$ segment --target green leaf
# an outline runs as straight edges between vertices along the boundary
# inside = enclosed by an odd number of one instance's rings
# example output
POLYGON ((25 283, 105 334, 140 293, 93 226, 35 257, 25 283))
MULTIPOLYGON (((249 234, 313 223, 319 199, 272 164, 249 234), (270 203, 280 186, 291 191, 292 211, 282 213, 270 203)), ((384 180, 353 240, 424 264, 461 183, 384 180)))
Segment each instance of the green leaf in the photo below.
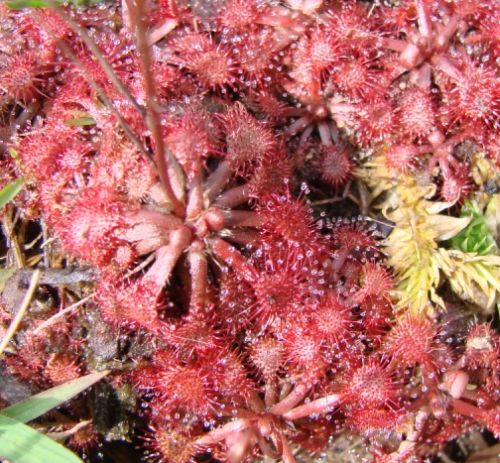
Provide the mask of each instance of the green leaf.
POLYGON ((104 0, 54 0, 53 2, 49 2, 45 0, 7 0, 7 6, 12 9, 35 8, 43 8, 50 7, 52 3, 56 3, 59 5, 65 4, 69 4, 77 6, 94 5, 102 2, 104 0))
POLYGON ((46 2, 42 0, 8 0, 7 2, 7 6, 12 9, 19 9, 31 7, 46 7, 48 6, 46 2))
POLYGON ((0 414, 0 456, 12 463, 39 463, 43 462, 58 463, 83 463, 79 457, 60 444, 30 427, 11 418, 0 414))
POLYGON ((5 416, 24 423, 28 422, 40 416, 70 399, 100 380, 110 372, 104 370, 103 372, 93 373, 57 386, 32 396, 25 400, 8 407, 0 411, 0 416, 5 416))
POLYGON ((451 248, 468 253, 475 253, 482 255, 494 254, 497 250, 496 242, 491 233, 484 215, 478 204, 474 201, 468 201, 463 206, 461 212, 461 217, 469 217, 471 220, 468 226, 450 240, 451 248))
POLYGON ((9 154, 13 159, 18 160, 19 158, 18 152, 13 148, 9 146, 8 151, 9 154))
POLYGON ((5 186, 0 192, 0 210, 17 195, 22 188, 24 182, 23 178, 20 178, 5 186))
POLYGON ((65 121, 65 124, 69 126, 84 126, 95 125, 96 121, 91 117, 80 117, 78 118, 70 119, 65 121))

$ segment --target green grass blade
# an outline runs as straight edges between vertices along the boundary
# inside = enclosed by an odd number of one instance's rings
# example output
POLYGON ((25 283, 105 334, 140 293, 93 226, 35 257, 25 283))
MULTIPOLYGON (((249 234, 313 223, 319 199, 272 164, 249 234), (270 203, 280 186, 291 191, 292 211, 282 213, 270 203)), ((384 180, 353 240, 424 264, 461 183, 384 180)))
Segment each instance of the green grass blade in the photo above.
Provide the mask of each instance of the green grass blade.
POLYGON ((9 417, 0 415, 0 456, 12 463, 40 463, 44 462, 57 463, 83 463, 79 457, 63 446, 32 428, 9 417))
POLYGON ((22 188, 24 180, 20 178, 5 186, 0 192, 0 210, 17 195, 22 188))
MULTIPOLYGON (((57 386, 32 396, 25 400, 8 407, 0 411, 0 417, 5 416, 23 423, 33 420, 70 399, 100 380, 110 372, 104 370, 103 372, 93 373, 57 386)), ((0 435, 0 442, 2 438, 0 435)))

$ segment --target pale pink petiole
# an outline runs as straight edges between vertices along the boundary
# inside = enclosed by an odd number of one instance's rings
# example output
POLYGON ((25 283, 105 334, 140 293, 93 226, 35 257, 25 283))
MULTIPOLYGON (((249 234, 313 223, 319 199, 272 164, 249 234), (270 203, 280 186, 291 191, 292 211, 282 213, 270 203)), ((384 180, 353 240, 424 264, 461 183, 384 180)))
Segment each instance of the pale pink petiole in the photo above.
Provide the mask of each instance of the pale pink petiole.
POLYGON ((314 125, 313 124, 309 124, 302 133, 300 137, 300 146, 304 146, 305 144, 308 140, 312 133, 314 129, 314 125))
POLYGON ((143 281, 149 281, 154 283, 158 288, 162 288, 168 281, 175 265, 182 254, 190 244, 192 237, 192 232, 187 226, 182 226, 170 233, 169 242, 167 245, 160 248, 156 251, 156 258, 155 262, 148 271, 145 276, 143 281))
POLYGON ((283 463, 296 463, 296 460, 289 445, 288 440, 282 433, 280 433, 281 445, 282 449, 282 453, 281 458, 282 456, 283 463))
POLYGON ((249 184, 245 184, 232 188, 223 193, 216 198, 214 205, 221 208, 228 208, 228 209, 236 207, 244 203, 246 203, 250 196, 251 188, 249 184))
POLYGON ((444 381, 441 387, 449 393, 452 398, 457 399, 462 397, 467 386, 469 382, 469 377, 468 373, 462 370, 448 371, 444 376, 444 381))
POLYGON ((196 308, 204 307, 206 297, 208 280, 208 265, 204 250, 204 246, 202 242, 197 240, 191 246, 188 252, 188 259, 191 282, 191 290, 190 303, 191 307, 196 308))
POLYGON ((316 400, 315 400, 297 407, 287 412, 282 415, 285 419, 289 420, 293 420, 307 417, 313 414, 327 413, 330 411, 341 402, 341 395, 337 394, 332 394, 316 400))
POLYGON ((305 398, 310 389, 307 385, 303 383, 298 383, 294 388, 285 398, 275 405, 270 409, 270 413, 277 415, 282 415, 292 409, 305 398))
POLYGON ((162 39, 177 27, 178 21, 172 18, 167 18, 164 22, 148 33, 147 40, 148 45, 151 46, 162 39))
POLYGON ((435 40, 436 45, 440 48, 443 48, 447 46, 451 38, 455 33, 458 27, 459 23, 459 16, 454 14, 450 19, 444 28, 439 33, 435 40))
POLYGON ((196 444, 200 446, 206 446, 213 445, 224 440, 229 437, 233 433, 238 433, 244 430, 249 428, 251 425, 251 421, 247 419, 237 419, 211 431, 203 436, 196 440, 196 444))
POLYGON ((312 121, 311 117, 307 116, 305 116, 300 118, 295 121, 286 129, 285 133, 289 136, 293 136, 302 131, 309 125, 310 125, 312 121))
POLYGON ((380 44, 386 48, 390 48, 389 49, 400 53, 404 51, 409 44, 407 41, 397 39, 385 38, 381 38, 380 40, 380 44))
POLYGON ((331 135, 330 128, 327 122, 320 122, 318 125, 318 129, 320 137, 322 144, 328 146, 332 145, 332 139, 331 135))
POLYGON ((145 223, 153 225, 166 230, 170 230, 174 229, 178 227, 182 224, 182 220, 176 216, 155 211, 145 210, 144 209, 134 213, 127 215, 127 222, 131 227, 135 225, 145 223))
POLYGON ((399 61, 405 68, 410 69, 414 67, 420 62, 421 58, 421 54, 420 50, 416 45, 409 43, 401 53, 399 57, 399 61))
POLYGON ((221 261, 233 269, 248 282, 251 283, 255 281, 257 272, 249 262, 244 257, 239 251, 224 240, 220 238, 213 238, 209 240, 213 254, 221 261))
POLYGON ((417 16, 419 31, 422 37, 430 39, 432 35, 432 23, 431 16, 429 10, 428 2, 425 0, 419 0, 415 3, 417 3, 417 16))
POLYGON ((252 244, 256 242, 260 236, 258 230, 246 229, 233 229, 229 230, 225 230, 224 238, 233 243, 238 244, 242 246, 247 246, 252 244))
POLYGON ((431 63, 437 68, 444 73, 457 82, 459 82, 463 79, 462 74, 450 60, 446 57, 442 55, 436 55, 431 58, 431 63))
POLYGON ((187 219, 193 219, 198 217, 202 213, 203 209, 203 186, 200 174, 196 174, 191 181, 189 187, 188 200, 186 212, 187 219))
POLYGON ((210 174, 205 183, 204 188, 204 192, 206 200, 211 203, 221 192, 233 173, 231 168, 229 162, 223 160, 218 166, 215 171, 210 174))
POLYGON ((231 210, 229 211, 223 211, 224 219, 224 225, 227 227, 246 227, 257 228, 261 227, 264 222, 264 218, 256 212, 250 211, 231 210))
POLYGON ((258 445, 263 455, 269 458, 276 460, 280 458, 281 454, 281 449, 274 449, 268 442, 259 432, 256 433, 258 445))
POLYGON ((255 436, 251 429, 246 429, 237 432, 233 432, 226 437, 225 442, 227 449, 227 460, 231 463, 239 463, 243 461, 249 450, 253 445, 255 440, 255 436))

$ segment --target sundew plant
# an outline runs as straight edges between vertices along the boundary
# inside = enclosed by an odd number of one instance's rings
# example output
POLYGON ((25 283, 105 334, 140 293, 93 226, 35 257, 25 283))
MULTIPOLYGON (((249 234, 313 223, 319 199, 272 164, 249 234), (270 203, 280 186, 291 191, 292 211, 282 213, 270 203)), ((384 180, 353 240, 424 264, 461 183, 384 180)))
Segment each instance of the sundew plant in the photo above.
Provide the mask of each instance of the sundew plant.
POLYGON ((130 450, 129 460, 161 463, 282 461, 286 463, 315 461, 393 463, 436 461, 464 436, 476 432, 487 446, 500 437, 500 338, 495 307, 500 287, 498 172, 500 161, 497 138, 500 104, 498 65, 500 9, 492 0, 404 0, 393 2, 306 0, 146 0, 96 1, 17 0, 0 4, 0 184, 2 188, 23 177, 23 191, 2 209, 5 267, 12 267, 0 302, 0 337, 16 314, 11 304, 14 276, 41 268, 40 287, 0 362, 0 373, 35 393, 99 370, 110 371, 92 392, 38 420, 41 431, 61 441, 89 462, 122 461, 109 450, 114 444, 130 450))

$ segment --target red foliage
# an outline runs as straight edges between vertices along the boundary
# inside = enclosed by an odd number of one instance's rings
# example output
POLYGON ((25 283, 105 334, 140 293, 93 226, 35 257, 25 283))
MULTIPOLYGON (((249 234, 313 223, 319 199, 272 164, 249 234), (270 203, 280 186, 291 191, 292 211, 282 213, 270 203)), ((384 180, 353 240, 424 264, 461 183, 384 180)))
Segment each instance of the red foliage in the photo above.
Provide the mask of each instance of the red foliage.
POLYGON ((42 78, 44 71, 38 62, 35 53, 23 53, 10 57, 4 68, 0 73, 0 88, 5 95, 12 99, 17 103, 28 103, 35 100, 41 93, 40 87, 43 86, 44 79, 42 78))
POLYGON ((267 125, 258 121, 249 113, 245 110, 243 106, 238 104, 229 109, 225 115, 221 117, 224 125, 227 148, 226 155, 226 159, 235 172, 248 175, 259 167, 260 163, 267 157, 273 155, 276 150, 277 146, 273 133, 267 125))
POLYGON ((406 366, 411 366, 420 365, 432 368, 436 367, 439 363, 436 356, 439 352, 440 345, 436 338, 438 333, 435 325, 429 320, 419 316, 406 315, 398 321, 389 334, 386 342, 385 349, 391 357, 394 363, 406 366))
MULTIPOLYGON (((376 228, 363 219, 317 218, 316 202, 307 202, 308 188, 295 198, 304 173, 313 178, 312 195, 324 194, 316 188, 321 181, 335 189, 347 183, 358 159, 383 151, 389 168, 408 174, 439 170, 440 195, 447 201, 459 202, 473 188, 462 143, 470 140, 499 162, 495 131, 498 121, 499 87, 493 56, 498 46, 494 14, 486 2, 405 1, 392 6, 354 2, 230 0, 207 10, 198 2, 156 1, 145 18, 155 34, 165 21, 174 28, 166 35, 150 38, 151 69, 144 69, 144 57, 132 43, 136 32, 118 6, 89 7, 71 17, 88 31, 126 91, 122 90, 55 10, 0 12, 9 28, 1 33, 2 134, 20 130, 12 145, 19 154, 19 166, 0 160, 9 170, 1 182, 5 183, 15 168, 24 172, 41 215, 60 240, 64 251, 99 268, 96 302, 105 322, 116 327, 130 344, 145 337, 152 350, 130 349, 131 381, 141 397, 152 427, 144 441, 150 457, 160 462, 189 462, 208 450, 219 460, 239 461, 269 457, 292 463, 296 445, 322 453, 330 437, 346 429, 361 433, 372 448, 390 450, 380 461, 410 461, 413 456, 437 451, 458 431, 449 424, 458 418, 462 430, 466 416, 499 434, 498 396, 500 343, 497 334, 487 325, 475 325, 457 350, 445 347, 437 321, 408 315, 394 320, 391 273, 384 266, 376 228), (397 426, 405 424, 404 433, 416 441, 404 440, 397 426), (463 387, 470 376, 477 391, 463 387), (77 57, 57 58, 61 51, 77 57), (101 86, 107 99, 88 80, 101 86), (444 427, 442 434, 424 431, 444 427)), ((7 369, 24 380, 34 376, 38 384, 58 383, 80 374, 79 355, 63 346, 70 345, 69 330, 59 337, 57 353, 48 349, 48 342, 28 337, 18 355, 5 354, 7 369)))
POLYGON ((268 335, 268 336, 262 338, 253 343, 249 351, 249 355, 252 361, 267 382, 273 379, 281 368, 282 368, 284 355, 284 348, 282 343, 268 335))
POLYGON ((360 289, 355 293, 354 298, 357 302, 361 302, 367 298, 376 296, 382 298, 388 298, 388 294, 393 285, 388 270, 374 263, 367 263, 361 268, 360 289))
POLYGON ((399 97, 397 103, 397 118, 400 129, 405 137, 409 137, 411 139, 415 137, 422 138, 429 134, 435 128, 436 118, 436 111, 430 93, 419 88, 407 88, 399 97))
POLYGON ((396 403, 399 392, 394 379, 389 369, 381 363, 380 359, 376 358, 367 358, 365 364, 354 370, 346 379, 345 388, 343 394, 347 397, 343 399, 351 404, 356 408, 367 409, 376 409, 385 406, 392 406, 396 403))
POLYGON ((204 115, 196 108, 188 109, 182 117, 170 123, 167 130, 166 141, 168 147, 175 155, 177 159, 187 174, 189 178, 192 178, 202 170, 204 162, 210 154, 216 151, 216 144, 204 126, 204 115))
POLYGON ((150 366, 136 371, 136 383, 141 390, 147 391, 159 398, 156 406, 164 413, 171 414, 178 412, 187 411, 198 417, 203 417, 213 414, 217 405, 215 388, 211 366, 207 363, 198 362, 194 364, 185 365, 175 358, 174 353, 167 351, 162 351, 155 354, 150 366))
POLYGON ((485 64, 476 63, 466 55, 463 66, 459 67, 461 74, 459 80, 452 82, 451 89, 447 88, 445 94, 448 99, 448 104, 446 108, 449 112, 452 121, 479 131, 483 128, 493 127, 499 122, 500 114, 500 88, 498 72, 492 67, 485 64))
POLYGON ((256 24, 266 9, 264 3, 258 0, 229 0, 219 14, 218 18, 217 18, 221 28, 227 28, 232 32, 241 32, 248 33, 251 28, 256 26, 256 24))
POLYGON ((295 373, 300 374, 302 381, 309 382, 317 381, 324 375, 327 365, 326 361, 324 337, 313 327, 309 327, 306 321, 299 321, 294 323, 290 323, 283 331, 282 335, 284 339, 284 356, 285 364, 288 368, 291 374, 295 373))
POLYGON ((78 360, 67 355, 52 354, 47 362, 44 373, 47 378, 55 385, 61 384, 79 378, 81 375, 81 369, 78 363, 78 360))
POLYGON ((144 438, 145 446, 147 449, 149 458, 153 459, 159 463, 184 463, 193 461, 193 456, 196 452, 196 448, 189 430, 190 429, 183 429, 179 426, 167 427, 152 428, 144 438))
POLYGON ((61 217, 60 221, 56 221, 54 225, 60 233, 61 240, 69 251, 83 259, 97 266, 109 265, 115 257, 120 245, 127 245, 126 241, 121 236, 125 227, 125 215, 129 208, 127 204, 121 201, 118 195, 111 189, 100 188, 100 189, 89 188, 81 192, 79 197, 72 211, 61 217))
POLYGON ((337 346, 340 351, 342 347, 339 344, 346 342, 354 336, 354 325, 350 308, 340 297, 329 291, 326 295, 318 301, 312 310, 314 314, 313 322, 318 333, 323 338, 333 347, 337 346))
POLYGON ((261 197, 256 209, 262 221, 261 230, 261 235, 267 244, 281 244, 303 253, 302 258, 312 258, 319 252, 324 241, 320 235, 318 226, 315 222, 311 209, 303 202, 292 197, 288 194, 279 195, 275 194, 261 197))
POLYGON ((294 249, 281 251, 277 250, 258 250, 253 260, 258 273, 250 284, 255 292, 256 304, 253 310, 255 314, 263 324, 281 318, 286 314, 291 312, 305 302, 319 282, 311 281, 312 275, 304 256, 294 249))
POLYGON ((334 188, 344 184, 349 180, 353 166, 351 159, 351 150, 345 146, 322 146, 320 150, 319 157, 316 163, 316 167, 323 181, 330 186, 334 188))

